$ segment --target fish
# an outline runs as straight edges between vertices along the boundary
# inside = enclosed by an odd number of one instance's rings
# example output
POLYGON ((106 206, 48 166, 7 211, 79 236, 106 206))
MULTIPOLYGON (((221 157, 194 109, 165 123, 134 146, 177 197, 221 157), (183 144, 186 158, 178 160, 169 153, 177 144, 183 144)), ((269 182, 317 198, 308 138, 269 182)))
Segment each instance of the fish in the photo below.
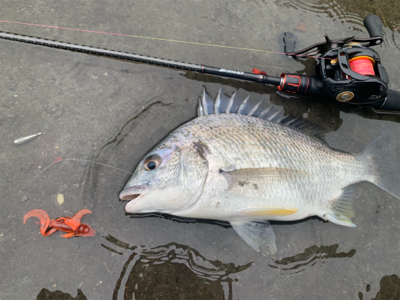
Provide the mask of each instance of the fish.
POLYGON ((399 170, 400 171, 398 139, 391 130, 385 130, 360 153, 349 153, 331 148, 323 138, 324 133, 313 124, 289 115, 285 116, 283 110, 265 99, 257 103, 250 99, 238 96, 236 92, 230 97, 220 91, 213 100, 204 89, 197 108, 198 116, 174 130, 143 157, 119 195, 120 201, 129 201, 125 207, 127 213, 139 214, 155 212, 190 218, 219 220, 228 222, 243 240, 256 251, 271 255, 277 252, 275 235, 269 221, 293 221, 315 216, 339 225, 356 227, 352 220, 355 216, 353 205, 357 182, 369 181, 400 200, 399 170))

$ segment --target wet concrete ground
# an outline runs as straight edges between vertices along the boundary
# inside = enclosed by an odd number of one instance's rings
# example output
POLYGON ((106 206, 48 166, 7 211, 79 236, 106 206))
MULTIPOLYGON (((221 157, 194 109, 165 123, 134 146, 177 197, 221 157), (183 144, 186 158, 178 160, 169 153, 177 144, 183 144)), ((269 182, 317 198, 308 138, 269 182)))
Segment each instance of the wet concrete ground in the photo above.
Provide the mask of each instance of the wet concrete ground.
MULTIPOLYGON (((229 226, 158 216, 134 218, 125 215, 123 203, 118 202, 118 194, 129 177, 129 173, 84 161, 91 160, 131 172, 145 153, 173 129, 195 116, 196 100, 204 85, 212 96, 221 88, 227 95, 239 88, 255 97, 266 97, 292 114, 305 117, 329 131, 327 141, 332 147, 351 152, 361 151, 384 127, 391 127, 396 134, 400 134, 399 117, 377 115, 370 110, 339 105, 326 99, 298 99, 278 94, 275 88, 185 72, 0 40, 0 54, 2 58, 0 110, 0 187, 2 198, 0 209, 0 299, 62 299, 62 293, 68 299, 218 299, 392 299, 398 298, 400 241, 399 201, 371 184, 360 184, 355 203, 357 228, 347 228, 313 218, 293 223, 274 223, 278 252, 273 257, 265 257, 249 248, 229 226), (37 208, 46 210, 52 218, 72 215, 82 208, 89 208, 94 214, 85 216, 82 221, 93 226, 98 233, 95 237, 64 239, 57 233, 45 238, 39 234, 39 226, 31 219, 23 226, 24 213, 37 208), (43 136, 20 146, 12 144, 15 138, 45 131, 43 136), (64 194, 65 202, 60 206, 56 201, 57 194, 64 194), (52 165, 60 157, 67 160, 52 165)), ((83 3, 12 0, 4 3, 0 19, 16 21, 245 48, 280 51, 279 34, 290 30, 299 37, 298 49, 320 41, 325 33, 335 38, 355 35, 368 37, 361 20, 370 13, 376 13, 384 22, 385 42, 373 49, 378 51, 391 79, 390 88, 400 91, 398 62, 400 39, 399 3, 395 1, 354 1, 350 4, 339 1, 165 1, 161 2, 135 1, 87 1, 83 3)), ((295 61, 277 54, 100 34, 0 23, 0 30, 207 65, 246 71, 256 67, 278 77, 283 72, 312 73, 313 59, 295 61)))

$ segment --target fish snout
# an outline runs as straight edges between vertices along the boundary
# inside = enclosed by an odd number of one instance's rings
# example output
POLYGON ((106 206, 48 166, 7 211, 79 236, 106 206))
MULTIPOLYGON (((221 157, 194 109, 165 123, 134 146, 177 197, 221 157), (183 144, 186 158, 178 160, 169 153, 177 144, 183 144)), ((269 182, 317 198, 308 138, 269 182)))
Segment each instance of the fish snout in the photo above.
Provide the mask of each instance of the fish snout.
POLYGON ((142 194, 148 190, 148 184, 142 184, 144 185, 133 186, 123 189, 119 195, 120 200, 123 201, 129 201, 137 198, 142 194))

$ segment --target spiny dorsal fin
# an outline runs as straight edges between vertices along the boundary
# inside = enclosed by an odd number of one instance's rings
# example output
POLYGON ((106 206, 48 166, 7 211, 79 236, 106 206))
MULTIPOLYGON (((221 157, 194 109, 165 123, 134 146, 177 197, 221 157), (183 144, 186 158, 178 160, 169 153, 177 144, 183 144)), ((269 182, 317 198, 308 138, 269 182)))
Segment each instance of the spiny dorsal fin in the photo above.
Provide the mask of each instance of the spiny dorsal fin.
POLYGON ((309 133, 317 137, 322 138, 324 133, 322 129, 315 125, 300 118, 293 117, 292 115, 284 115, 284 111, 282 107, 277 106, 273 104, 267 99, 265 99, 258 101, 251 99, 249 94, 246 98, 238 95, 237 91, 234 92, 231 97, 224 94, 220 89, 214 101, 203 87, 203 92, 200 98, 197 111, 199 117, 206 115, 219 114, 241 114, 255 117, 299 129, 309 133))

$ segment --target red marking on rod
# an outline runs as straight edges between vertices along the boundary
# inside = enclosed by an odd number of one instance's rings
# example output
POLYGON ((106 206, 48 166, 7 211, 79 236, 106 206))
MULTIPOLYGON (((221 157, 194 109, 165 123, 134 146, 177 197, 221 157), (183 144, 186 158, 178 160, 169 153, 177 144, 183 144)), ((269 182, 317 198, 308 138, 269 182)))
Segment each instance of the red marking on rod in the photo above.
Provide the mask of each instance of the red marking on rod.
POLYGON ((261 71, 255 68, 251 71, 255 74, 258 75, 263 75, 267 76, 266 72, 265 71, 261 71))

